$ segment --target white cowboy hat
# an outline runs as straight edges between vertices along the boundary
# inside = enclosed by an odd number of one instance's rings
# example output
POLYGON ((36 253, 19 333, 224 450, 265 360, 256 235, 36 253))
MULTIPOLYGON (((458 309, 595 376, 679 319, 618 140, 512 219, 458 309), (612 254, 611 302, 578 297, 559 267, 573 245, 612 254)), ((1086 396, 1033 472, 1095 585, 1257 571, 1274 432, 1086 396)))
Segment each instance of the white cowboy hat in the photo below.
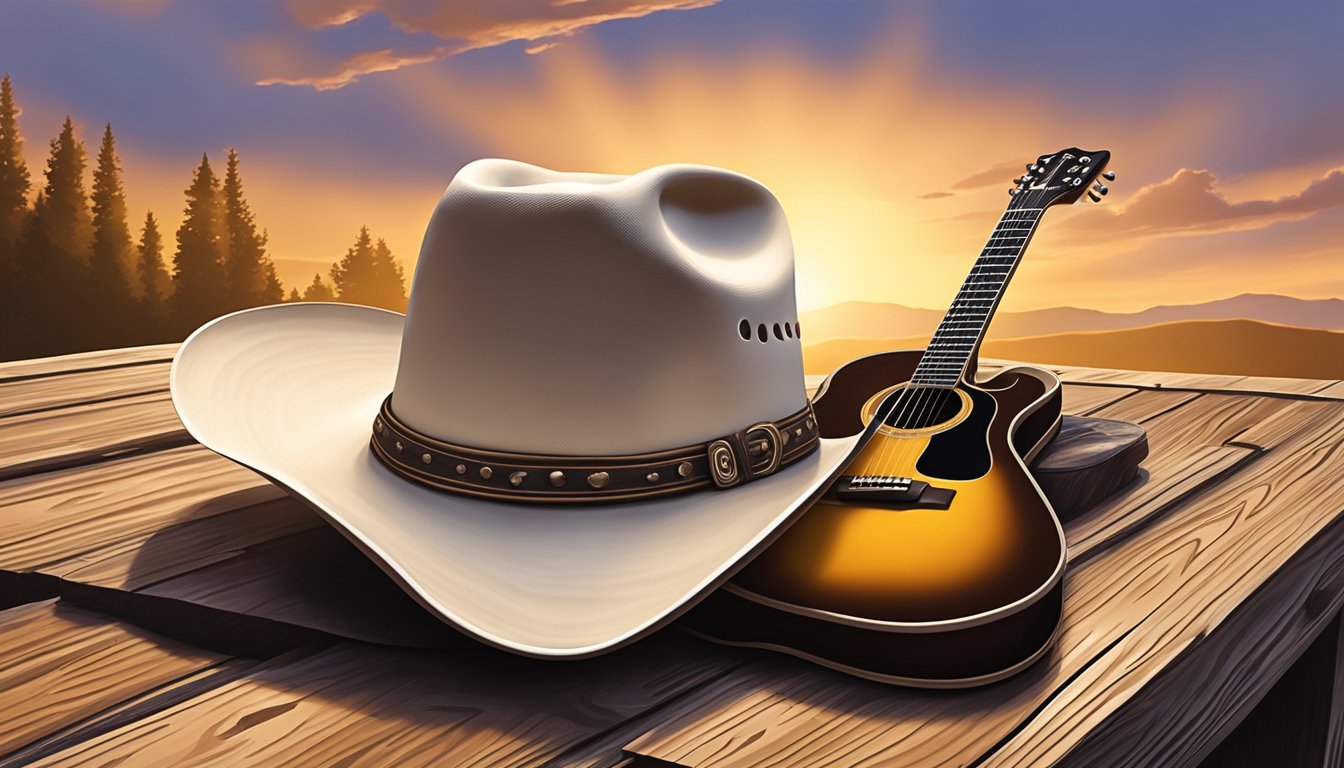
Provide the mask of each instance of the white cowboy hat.
POLYGON ((214 320, 191 334, 176 356, 171 375, 172 400, 184 425, 201 444, 272 479, 317 510, 433 613, 471 635, 506 650, 539 657, 584 657, 616 648, 664 625, 770 541, 837 476, 858 439, 821 439, 804 390, 795 300, 792 248, 783 211, 770 191, 744 176, 712 168, 672 164, 629 176, 558 173, 509 160, 481 160, 462 168, 440 199, 424 238, 407 315, 343 304, 290 304, 243 311, 214 320))

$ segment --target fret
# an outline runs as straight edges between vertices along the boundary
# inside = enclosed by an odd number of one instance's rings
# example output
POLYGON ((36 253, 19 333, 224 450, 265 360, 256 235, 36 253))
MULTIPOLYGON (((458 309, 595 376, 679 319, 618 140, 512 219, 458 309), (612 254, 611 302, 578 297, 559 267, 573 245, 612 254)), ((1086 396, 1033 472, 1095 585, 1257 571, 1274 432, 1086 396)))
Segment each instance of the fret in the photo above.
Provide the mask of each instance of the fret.
POLYGON ((928 386, 953 387, 960 381, 970 356, 976 349, 1003 290, 1039 221, 1043 208, 1016 208, 1010 207, 996 225, 945 315, 938 325, 911 379, 912 383, 928 386))

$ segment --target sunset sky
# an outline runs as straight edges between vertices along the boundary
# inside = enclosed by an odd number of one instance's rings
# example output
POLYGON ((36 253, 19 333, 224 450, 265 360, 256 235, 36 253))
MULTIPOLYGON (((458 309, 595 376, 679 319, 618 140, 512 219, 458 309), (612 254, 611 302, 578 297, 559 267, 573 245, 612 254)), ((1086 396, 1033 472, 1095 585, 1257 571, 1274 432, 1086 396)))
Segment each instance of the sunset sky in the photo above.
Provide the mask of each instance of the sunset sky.
POLYGON ((1006 201, 1009 182, 1036 155, 1071 145, 1112 150, 1118 179, 1105 205, 1052 211, 1007 297, 1009 310, 1066 305, 1121 311, 1264 291, 1315 299, 1344 293, 1344 2, 893 3, 838 0, 528 0, 433 3, 418 0, 0 1, 0 69, 13 77, 27 158, 37 186, 50 139, 70 113, 87 143, 110 121, 120 143, 133 222, 152 208, 170 234, 180 221, 184 189, 203 150, 221 165, 226 147, 239 148, 248 193, 287 288, 305 283, 339 257, 365 223, 412 268, 427 216, 457 167, 480 156, 503 156, 564 170, 631 172, 666 161, 727 166, 761 180, 779 196, 789 214, 797 254, 800 304, 805 310, 847 300, 890 301, 931 308, 945 307, 1006 201))

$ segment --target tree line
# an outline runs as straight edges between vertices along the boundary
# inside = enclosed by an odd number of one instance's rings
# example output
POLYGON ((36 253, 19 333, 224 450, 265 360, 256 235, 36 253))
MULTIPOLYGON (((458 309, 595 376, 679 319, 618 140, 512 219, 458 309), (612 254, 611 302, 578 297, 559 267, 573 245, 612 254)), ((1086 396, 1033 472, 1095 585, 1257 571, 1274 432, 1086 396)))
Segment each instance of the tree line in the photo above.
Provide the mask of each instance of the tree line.
POLYGON ((177 341, 208 320, 228 312, 285 301, 343 301, 405 311, 405 274, 385 242, 361 227, 352 246, 330 269, 327 282, 318 273, 306 288, 285 293, 267 249, 268 233, 260 227, 245 197, 237 150, 228 149, 222 180, 205 153, 192 174, 169 266, 158 219, 149 211, 134 238, 128 221, 121 162, 110 123, 104 127, 93 169, 91 189, 86 192, 87 153, 69 116, 51 143, 43 183, 29 203, 34 184, 21 153, 23 142, 10 77, 0 78, 0 361, 97 349, 177 341))

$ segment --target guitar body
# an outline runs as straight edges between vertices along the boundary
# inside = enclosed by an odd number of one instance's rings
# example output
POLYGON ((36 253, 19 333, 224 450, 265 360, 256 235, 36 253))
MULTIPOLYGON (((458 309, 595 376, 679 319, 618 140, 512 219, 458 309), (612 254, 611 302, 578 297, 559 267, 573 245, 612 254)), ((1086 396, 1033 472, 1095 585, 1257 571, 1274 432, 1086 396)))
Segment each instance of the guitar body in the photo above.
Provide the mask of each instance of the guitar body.
POLYGON ((1047 652, 1059 624, 1065 556, 1063 530, 1025 465, 1057 431, 1060 419, 1060 385, 1053 373, 1029 367, 1009 368, 986 381, 905 398, 935 414, 918 428, 891 427, 895 391, 908 385, 922 352, 900 350, 849 362, 826 380, 813 403, 823 437, 841 437, 868 431, 868 441, 833 488, 764 552, 685 618, 691 631, 723 643, 773 648, 870 679, 926 687, 958 687, 987 683, 1017 672, 1047 652))

